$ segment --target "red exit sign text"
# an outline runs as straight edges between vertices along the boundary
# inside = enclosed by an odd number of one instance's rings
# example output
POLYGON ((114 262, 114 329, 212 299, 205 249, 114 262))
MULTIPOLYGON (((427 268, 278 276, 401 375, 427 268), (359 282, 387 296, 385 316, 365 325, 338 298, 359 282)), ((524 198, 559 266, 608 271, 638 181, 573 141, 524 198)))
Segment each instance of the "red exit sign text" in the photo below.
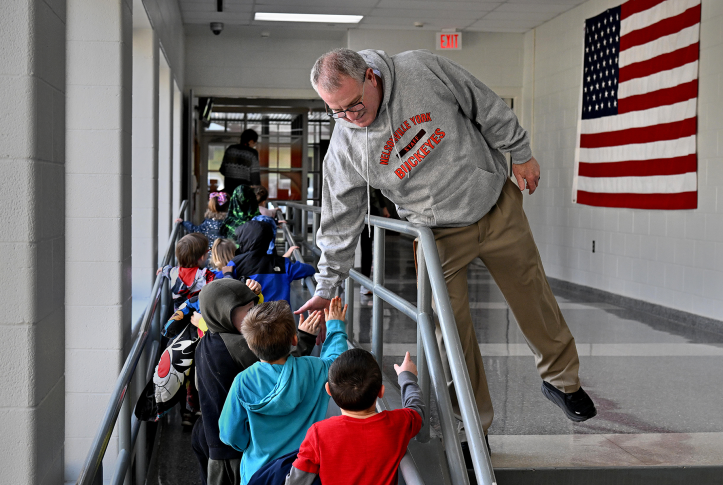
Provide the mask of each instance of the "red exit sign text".
POLYGON ((462 32, 440 32, 436 34, 437 41, 436 46, 437 50, 462 50, 462 32))

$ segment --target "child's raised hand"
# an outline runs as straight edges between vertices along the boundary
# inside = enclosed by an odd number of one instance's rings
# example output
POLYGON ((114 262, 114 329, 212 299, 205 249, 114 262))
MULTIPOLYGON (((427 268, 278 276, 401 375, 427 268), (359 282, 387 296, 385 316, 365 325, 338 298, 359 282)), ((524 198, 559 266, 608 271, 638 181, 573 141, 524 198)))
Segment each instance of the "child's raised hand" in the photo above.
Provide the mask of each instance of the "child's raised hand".
POLYGON ((283 256, 284 258, 288 258, 293 254, 294 250, 299 249, 299 246, 292 246, 283 256))
POLYGON ((308 318, 304 318, 303 314, 300 315, 299 324, 299 329, 307 333, 314 335, 318 335, 321 325, 321 312, 317 311, 313 311, 308 318))
POLYGON ((202 317, 200 313, 198 312, 194 312, 191 317, 190 319, 191 325, 192 323, 195 327, 199 327, 199 324, 202 317))
POLYGON ((328 309, 324 309, 325 317, 326 320, 338 320, 345 321, 345 317, 347 309, 347 305, 342 306, 342 302, 340 297, 334 297, 331 301, 328 309))
POLYGON ((156 272, 156 275, 158 275, 162 272, 163 268, 158 268, 156 272))
POLYGON ((416 376, 418 375, 417 368, 415 364, 411 359, 410 353, 406 352, 405 358, 401 365, 394 364, 394 369, 399 376, 403 371, 408 371, 412 373, 416 376))
POLYGON ((257 296, 261 293, 262 287, 260 283, 258 281, 250 279, 247 279, 246 282, 247 287, 253 291, 257 296))
POLYGON ((180 223, 184 221, 182 220, 184 219, 178 218, 173 222, 178 223, 180 223))

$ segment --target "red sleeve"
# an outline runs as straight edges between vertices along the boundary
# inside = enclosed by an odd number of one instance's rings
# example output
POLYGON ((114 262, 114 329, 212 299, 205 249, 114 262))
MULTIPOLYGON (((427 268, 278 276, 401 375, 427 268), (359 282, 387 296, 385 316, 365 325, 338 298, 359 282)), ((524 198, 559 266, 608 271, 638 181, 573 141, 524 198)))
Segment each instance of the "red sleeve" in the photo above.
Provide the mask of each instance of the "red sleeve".
POLYGON ((316 423, 309 428, 309 429, 305 438, 300 447, 297 457, 292 466, 304 472, 315 474, 319 474, 320 463, 318 451, 318 438, 316 432, 316 423))

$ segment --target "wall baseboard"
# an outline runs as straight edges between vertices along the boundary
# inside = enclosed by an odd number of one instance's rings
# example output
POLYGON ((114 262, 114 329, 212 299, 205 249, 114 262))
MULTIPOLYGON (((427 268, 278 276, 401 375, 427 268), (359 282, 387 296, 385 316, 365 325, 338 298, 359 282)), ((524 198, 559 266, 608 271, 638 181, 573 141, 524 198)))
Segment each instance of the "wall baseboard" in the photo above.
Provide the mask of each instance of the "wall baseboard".
POLYGON ((568 294, 578 297, 584 295, 585 299, 592 299, 618 306, 657 318, 665 320, 666 324, 691 327, 697 330, 723 335, 723 321, 718 320, 644 301, 598 289, 554 278, 548 277, 550 285, 554 292, 561 295, 568 294))

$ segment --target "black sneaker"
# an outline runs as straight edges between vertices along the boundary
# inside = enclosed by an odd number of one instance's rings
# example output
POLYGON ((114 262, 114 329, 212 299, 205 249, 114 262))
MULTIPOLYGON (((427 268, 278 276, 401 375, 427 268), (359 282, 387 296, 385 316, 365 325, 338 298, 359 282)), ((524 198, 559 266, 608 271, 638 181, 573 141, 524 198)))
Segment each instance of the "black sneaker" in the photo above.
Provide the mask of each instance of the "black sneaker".
MULTIPOLYGON (((461 444, 465 465, 467 469, 473 469, 473 463, 470 450, 469 445, 467 441, 462 441, 461 444)), ((489 454, 491 455, 491 451, 489 443, 488 437, 489 436, 485 435, 485 441, 487 448, 489 454)))
POLYGON ((596 416, 597 412, 593 401, 581 387, 578 391, 571 393, 564 393, 556 388, 548 382, 543 381, 541 390, 544 396, 563 410, 567 417, 571 420, 577 422, 581 422, 596 416))

